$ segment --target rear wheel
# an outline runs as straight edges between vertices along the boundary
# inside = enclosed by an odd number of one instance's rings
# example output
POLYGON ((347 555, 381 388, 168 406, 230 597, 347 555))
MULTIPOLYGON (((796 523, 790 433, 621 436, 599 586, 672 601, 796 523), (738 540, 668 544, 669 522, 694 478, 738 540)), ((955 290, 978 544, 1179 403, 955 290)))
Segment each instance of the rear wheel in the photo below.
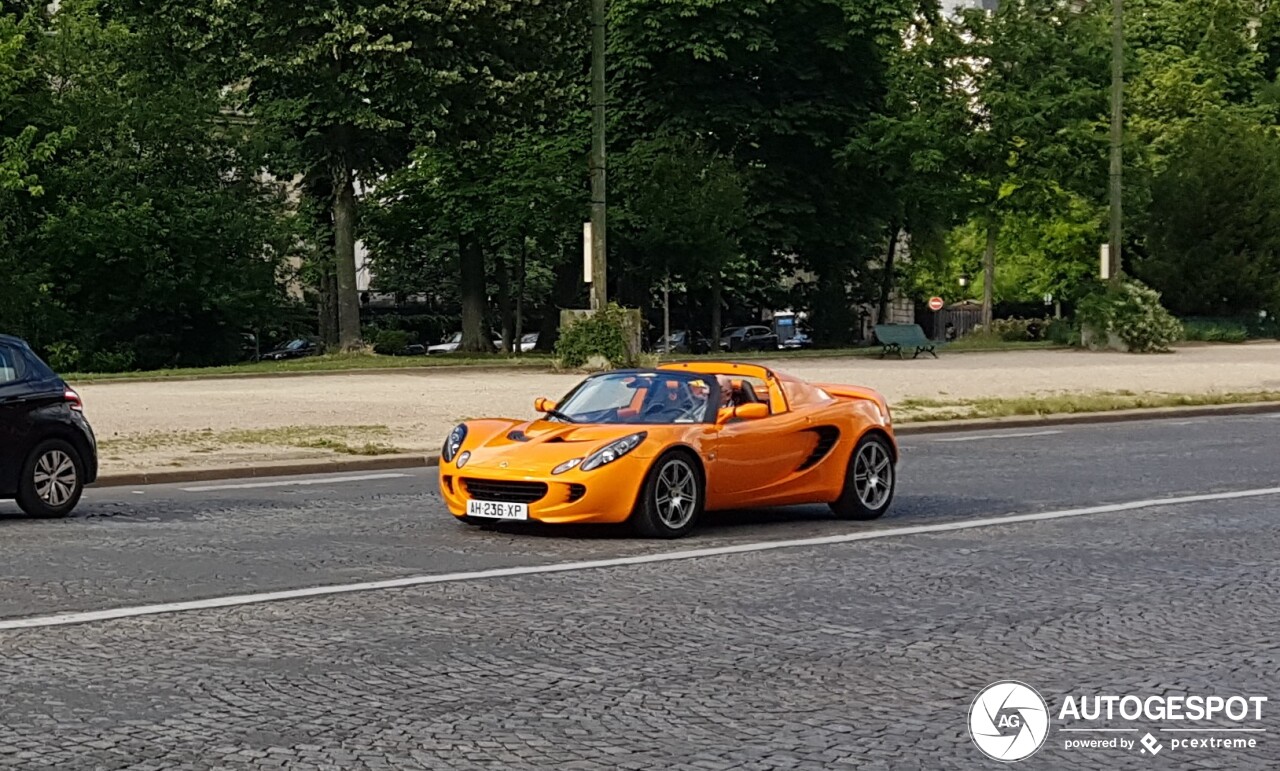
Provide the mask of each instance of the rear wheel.
POLYGON ((678 538, 688 533, 696 526, 705 505, 705 487, 699 464, 686 452, 676 451, 662 456, 652 466, 643 485, 632 519, 635 529, 643 536, 655 538, 678 538))
POLYGON ((33 517, 50 518, 64 517, 74 509, 82 494, 84 485, 84 467, 80 454, 70 443, 54 439, 40 443, 29 456, 22 470, 17 499, 17 503, 24 512, 33 517))
POLYGON ((889 509, 895 492, 896 474, 891 446, 885 438, 877 434, 870 434, 863 437, 855 448, 846 475, 841 496, 829 506, 838 518, 853 520, 873 520, 879 518, 889 509))

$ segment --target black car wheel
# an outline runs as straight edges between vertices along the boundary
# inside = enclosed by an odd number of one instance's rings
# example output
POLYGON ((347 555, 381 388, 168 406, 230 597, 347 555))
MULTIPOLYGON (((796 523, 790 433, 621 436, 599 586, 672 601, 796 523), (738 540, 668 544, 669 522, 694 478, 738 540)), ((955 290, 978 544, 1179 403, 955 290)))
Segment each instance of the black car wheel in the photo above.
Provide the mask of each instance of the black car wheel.
POLYGON ((676 450, 665 454, 656 461, 649 471, 632 515, 632 522, 638 533, 645 537, 671 539, 685 535, 697 525, 705 504, 705 486, 700 465, 688 452, 676 450))
POLYGON ((896 474, 892 449, 886 439, 877 434, 868 434, 860 440, 853 453, 847 471, 841 496, 829 506, 838 518, 853 520, 873 520, 879 518, 889 509, 895 492, 896 474))
POLYGON ((33 517, 50 518, 64 517, 75 508, 83 492, 85 475, 84 464, 79 452, 66 441, 55 439, 40 443, 29 456, 23 468, 16 502, 24 512, 33 517))

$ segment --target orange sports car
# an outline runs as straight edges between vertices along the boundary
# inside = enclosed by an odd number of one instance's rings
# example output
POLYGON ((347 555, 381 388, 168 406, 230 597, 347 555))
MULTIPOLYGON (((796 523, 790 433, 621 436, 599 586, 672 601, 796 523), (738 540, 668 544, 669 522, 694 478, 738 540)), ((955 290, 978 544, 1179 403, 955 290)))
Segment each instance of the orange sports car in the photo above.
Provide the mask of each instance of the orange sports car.
POLYGON ((644 536, 674 538, 690 532, 704 511, 824 503, 840 518, 872 520, 886 513, 894 495, 898 454, 888 405, 879 393, 862 387, 815 384, 754 364, 699 362, 665 364, 655 369, 616 371, 588 377, 558 403, 539 398, 533 405, 544 416, 535 420, 483 419, 465 422, 451 431, 441 452, 439 480, 442 495, 454 516, 472 524, 531 520, 546 523, 632 523, 644 536))

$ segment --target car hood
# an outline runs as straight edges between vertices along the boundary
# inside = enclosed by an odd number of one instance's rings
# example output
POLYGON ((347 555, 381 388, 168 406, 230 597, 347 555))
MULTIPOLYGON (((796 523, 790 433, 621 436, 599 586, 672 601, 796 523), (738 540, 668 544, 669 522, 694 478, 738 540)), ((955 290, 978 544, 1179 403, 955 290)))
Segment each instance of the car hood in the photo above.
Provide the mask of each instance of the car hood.
POLYGON ((543 420, 528 421, 479 421, 468 425, 471 433, 464 448, 472 454, 465 470, 498 470, 542 474, 568 460, 584 457, 610 442, 638 432, 648 431, 652 434, 654 426, 631 425, 569 424, 543 420))

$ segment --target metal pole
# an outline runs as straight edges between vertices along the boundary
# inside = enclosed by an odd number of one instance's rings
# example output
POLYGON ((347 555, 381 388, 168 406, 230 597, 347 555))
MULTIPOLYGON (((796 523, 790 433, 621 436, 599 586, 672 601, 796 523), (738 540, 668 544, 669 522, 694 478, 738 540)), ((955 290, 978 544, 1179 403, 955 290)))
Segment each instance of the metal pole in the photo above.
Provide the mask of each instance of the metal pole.
POLYGON ((667 354, 671 353, 670 325, 669 286, 669 275, 664 281, 663 289, 664 297, 664 339, 665 341, 663 353, 667 354))
POLYGON ((1109 273, 1112 281, 1119 281, 1122 267, 1123 211, 1122 198, 1124 51, 1123 0, 1113 0, 1112 80, 1111 105, 1110 191, 1110 230, 1109 273))
POLYGON ((592 0, 592 68, 593 137, 590 156, 591 184, 592 265, 591 310, 602 310, 607 304, 607 252, 606 219, 607 200, 605 111, 606 91, 605 55, 606 35, 606 0, 592 0))

